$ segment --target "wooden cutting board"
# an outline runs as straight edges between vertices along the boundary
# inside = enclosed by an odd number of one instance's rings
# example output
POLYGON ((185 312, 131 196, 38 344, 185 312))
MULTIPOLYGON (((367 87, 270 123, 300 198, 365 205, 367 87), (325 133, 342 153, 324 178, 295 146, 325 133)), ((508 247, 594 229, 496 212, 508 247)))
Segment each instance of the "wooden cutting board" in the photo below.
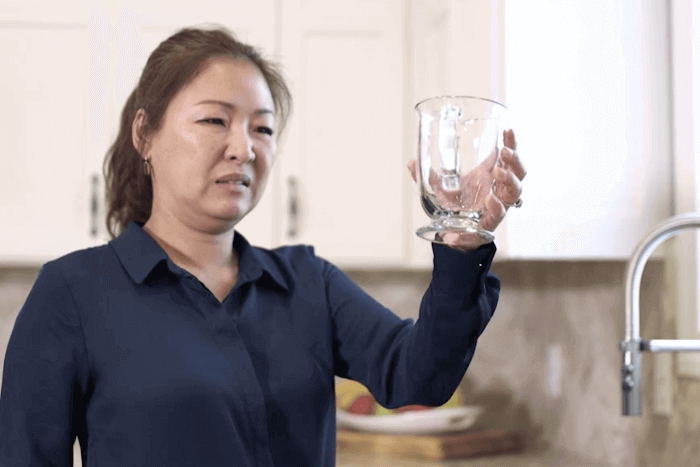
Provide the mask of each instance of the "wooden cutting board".
POLYGON ((466 431, 446 434, 432 435, 403 435, 370 433, 341 429, 337 429, 337 451, 367 454, 380 454, 428 460, 438 460, 474 457, 483 455, 522 452, 525 447, 524 435, 520 432, 496 429, 480 430, 471 429, 466 431))

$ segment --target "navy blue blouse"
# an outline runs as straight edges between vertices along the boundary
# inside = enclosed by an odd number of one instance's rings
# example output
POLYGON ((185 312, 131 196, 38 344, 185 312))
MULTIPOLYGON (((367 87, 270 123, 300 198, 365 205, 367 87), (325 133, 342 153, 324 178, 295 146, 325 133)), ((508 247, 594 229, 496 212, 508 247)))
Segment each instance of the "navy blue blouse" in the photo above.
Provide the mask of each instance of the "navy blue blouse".
POLYGON ((221 304, 197 278, 175 265, 140 225, 132 222, 120 236, 103 246, 75 252, 43 266, 15 324, 6 353, 0 399, 0 466, 71 466, 74 440, 79 438, 84 467, 130 467, 335 466, 335 427, 334 374, 365 384, 382 405, 392 408, 408 404, 439 405, 451 398, 473 357, 477 339, 495 310, 500 286, 499 279, 488 271, 496 248, 492 243, 468 254, 435 244, 433 279, 421 302, 419 320, 402 320, 370 297, 337 268, 315 255, 311 246, 292 246, 269 250, 253 247, 237 232, 233 245, 240 257, 238 282, 221 304))

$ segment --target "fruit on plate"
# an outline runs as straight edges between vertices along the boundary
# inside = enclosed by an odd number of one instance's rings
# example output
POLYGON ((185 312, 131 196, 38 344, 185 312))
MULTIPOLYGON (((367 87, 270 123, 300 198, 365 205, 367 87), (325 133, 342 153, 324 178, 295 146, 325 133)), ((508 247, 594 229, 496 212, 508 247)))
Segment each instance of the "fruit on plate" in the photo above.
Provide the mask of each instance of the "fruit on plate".
POLYGON ((371 395, 367 389, 361 383, 351 380, 343 380, 340 382, 336 383, 335 389, 336 397, 336 407, 341 410, 347 411, 358 396, 365 395, 371 395))
POLYGON ((347 410, 349 413, 353 413, 363 415, 370 415, 373 411, 375 405, 377 405, 376 402, 370 394, 364 394, 359 396, 355 399, 347 410))
POLYGON ((397 412, 396 410, 388 409, 384 407, 377 403, 375 407, 374 411, 372 415, 380 416, 383 415, 392 415, 396 413, 397 412))
MULTIPOLYGON (((342 380, 336 384, 336 407, 340 410, 350 413, 362 415, 390 415, 410 412, 430 410, 434 408, 425 406, 412 404, 394 409, 388 409, 380 405, 374 398, 366 387, 360 383, 352 380, 342 380)), ((459 387, 449 400, 437 409, 460 407, 464 405, 464 400, 459 387)))

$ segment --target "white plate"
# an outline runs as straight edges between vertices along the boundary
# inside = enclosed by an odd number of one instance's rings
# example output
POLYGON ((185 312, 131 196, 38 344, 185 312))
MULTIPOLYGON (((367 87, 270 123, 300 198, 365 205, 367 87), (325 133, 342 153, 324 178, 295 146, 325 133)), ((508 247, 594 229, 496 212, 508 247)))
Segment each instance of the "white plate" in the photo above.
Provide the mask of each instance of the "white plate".
POLYGON ((442 432, 447 432, 463 430, 473 425, 482 411, 482 407, 476 406, 465 406, 459 407, 423 410, 387 415, 362 415, 350 413, 336 409, 337 426, 360 431, 379 433, 406 434, 428 434, 442 432))

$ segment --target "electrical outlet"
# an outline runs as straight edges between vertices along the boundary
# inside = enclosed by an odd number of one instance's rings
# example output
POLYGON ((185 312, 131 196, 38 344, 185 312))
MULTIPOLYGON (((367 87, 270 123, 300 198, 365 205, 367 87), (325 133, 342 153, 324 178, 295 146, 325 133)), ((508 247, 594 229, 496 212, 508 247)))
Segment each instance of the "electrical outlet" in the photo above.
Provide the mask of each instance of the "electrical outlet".
POLYGON ((673 407, 673 378, 672 363, 673 353, 667 352, 653 353, 654 363, 654 376, 653 401, 654 413, 661 415, 671 416, 673 407))

